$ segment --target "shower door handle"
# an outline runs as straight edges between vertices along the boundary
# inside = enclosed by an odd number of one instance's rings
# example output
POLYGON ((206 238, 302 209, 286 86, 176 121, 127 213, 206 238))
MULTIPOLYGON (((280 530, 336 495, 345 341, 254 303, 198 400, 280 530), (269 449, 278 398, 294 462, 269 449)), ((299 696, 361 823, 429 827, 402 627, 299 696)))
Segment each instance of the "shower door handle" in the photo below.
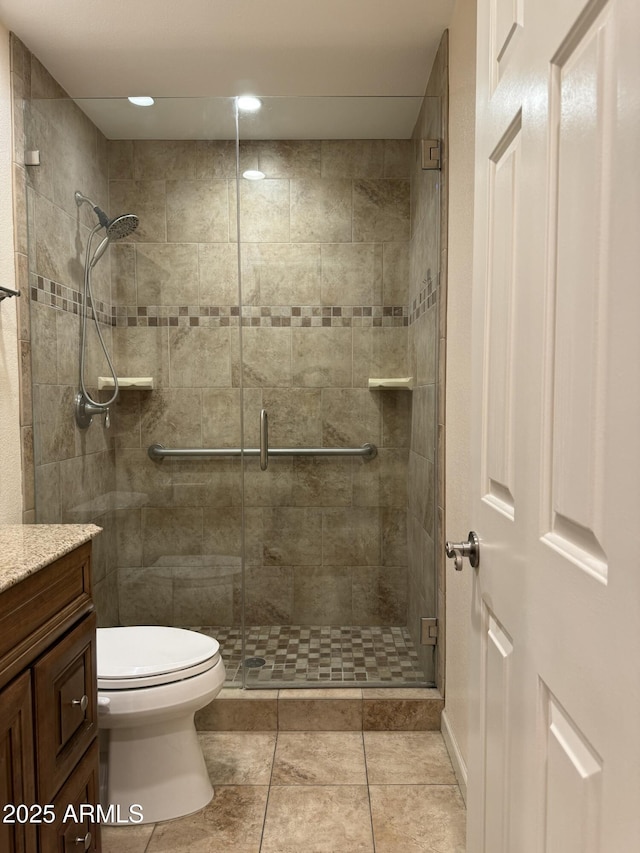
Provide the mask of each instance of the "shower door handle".
POLYGON ((268 466, 268 417, 266 409, 261 409, 260 416, 260 450, 259 454, 260 460, 260 467, 262 471, 266 470, 268 466))

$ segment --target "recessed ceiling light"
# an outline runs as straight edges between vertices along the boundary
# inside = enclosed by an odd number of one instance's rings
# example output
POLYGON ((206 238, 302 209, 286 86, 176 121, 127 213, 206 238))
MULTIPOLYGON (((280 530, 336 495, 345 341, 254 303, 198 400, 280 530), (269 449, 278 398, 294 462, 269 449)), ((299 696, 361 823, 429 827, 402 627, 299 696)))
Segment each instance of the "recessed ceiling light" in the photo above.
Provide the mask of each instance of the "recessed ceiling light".
POLYGON ((135 105, 140 106, 150 106, 154 104, 154 99, 149 96, 133 96, 128 98, 129 102, 135 105))
POLYGON ((250 180, 261 180, 265 178, 265 174, 261 171, 257 170, 246 170, 242 173, 244 178, 250 180))
POLYGON ((256 111, 260 109, 262 105, 262 101, 257 97, 249 95, 239 96, 236 100, 238 108, 243 111, 256 111))

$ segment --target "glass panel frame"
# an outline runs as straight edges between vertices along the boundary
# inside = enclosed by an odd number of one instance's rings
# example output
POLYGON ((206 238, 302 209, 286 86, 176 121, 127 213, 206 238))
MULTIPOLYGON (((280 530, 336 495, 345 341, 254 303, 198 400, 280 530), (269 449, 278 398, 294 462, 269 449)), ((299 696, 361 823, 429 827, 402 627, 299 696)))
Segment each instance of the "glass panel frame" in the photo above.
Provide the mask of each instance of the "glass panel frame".
MULTIPOLYGON (((409 323, 423 336, 426 313, 433 314, 439 262, 439 178, 419 168, 420 139, 315 139, 299 129, 292 140, 278 130, 286 110, 298 99, 263 99, 261 112, 239 116, 239 190, 243 363, 254 406, 246 406, 248 438, 244 445, 254 447, 260 409, 268 411, 270 444, 279 448, 357 446, 370 441, 380 447, 376 460, 298 456, 270 459, 268 471, 261 472, 256 459, 245 458, 245 537, 250 546, 245 573, 245 648, 253 667, 244 670, 245 688, 380 686, 422 686, 434 684, 433 650, 418 649, 420 619, 409 599, 417 593, 420 615, 435 615, 435 499, 430 513, 421 497, 411 496, 410 458, 419 459, 420 477, 413 488, 435 495, 437 332, 429 354, 416 350, 409 323), (431 413, 430 435, 411 440, 426 425, 423 412, 412 426, 411 394, 406 391, 370 391, 369 378, 382 377, 416 381, 421 406, 431 413), (434 196, 427 214, 434 233, 415 235, 411 223, 425 190, 434 196), (421 554, 414 548, 410 567, 409 513, 414 512, 421 554), (408 280, 428 255, 423 287, 408 280), (427 541, 433 550, 426 560, 432 575, 424 579, 421 568, 427 541), (247 169, 264 174, 242 177, 247 169)), ((324 113, 327 99, 316 97, 291 110, 307 117, 324 113)), ((424 99, 431 128, 439 121, 439 99, 424 99)), ((386 99, 344 99, 369 111, 386 99)))
MULTIPOLYGON (((101 624, 174 624, 215 633, 225 647, 229 684, 240 687, 413 686, 433 683, 433 648, 419 646, 419 617, 436 613, 435 502, 436 464, 437 303, 439 258, 439 173, 419 169, 419 137, 354 139, 354 124, 362 107, 376 129, 390 113, 403 122, 423 99, 263 99, 272 120, 266 142, 255 121, 235 120, 235 99, 160 99, 160 106, 183 110, 180 131, 172 140, 153 139, 168 119, 110 99, 82 102, 60 97, 27 102, 25 109, 26 148, 40 150, 42 166, 27 169, 28 248, 32 332, 36 514, 38 522, 94 522, 105 528, 94 549, 95 592, 101 624), (154 390, 122 390, 107 433, 98 417, 87 431, 73 423, 84 250, 95 216, 89 205, 76 206, 74 191, 86 193, 110 214, 137 212, 142 223, 132 238, 113 244, 94 270, 97 308, 120 377, 154 376, 154 390), (272 447, 358 447, 368 441, 378 446, 377 458, 301 456, 272 457, 266 472, 244 449, 259 447, 259 412, 269 412, 272 447), (242 455, 223 459, 148 459, 147 448, 155 441, 170 447, 238 447, 242 455), (332 112, 353 125, 331 139, 305 138, 292 129, 296 114, 328 133, 332 112), (138 109, 140 138, 107 140, 95 123, 130 120, 125 111, 138 109), (369 390, 368 379, 410 377, 415 390, 369 390), (387 665, 397 645, 413 643, 416 661, 387 665), (260 679, 265 667, 248 665, 263 649, 281 675, 260 679), (250 183, 242 172, 263 166, 267 177, 250 183)), ((442 138, 438 98, 425 99, 418 132, 442 138)), ((108 370, 89 326, 91 388, 108 370)))

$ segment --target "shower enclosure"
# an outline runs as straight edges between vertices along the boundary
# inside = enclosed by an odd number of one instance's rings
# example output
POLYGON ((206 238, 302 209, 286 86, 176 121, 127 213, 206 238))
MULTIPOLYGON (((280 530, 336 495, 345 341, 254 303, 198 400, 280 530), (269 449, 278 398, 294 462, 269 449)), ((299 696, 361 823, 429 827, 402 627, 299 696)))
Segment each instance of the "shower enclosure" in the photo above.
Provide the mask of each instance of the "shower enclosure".
MULTIPOLYGON (((116 101, 75 101, 58 96, 25 101, 26 148, 40 150, 42 165, 27 170, 37 521, 94 522, 105 528, 94 553, 95 590, 101 624, 159 624, 192 627, 214 635, 221 642, 230 684, 247 687, 428 685, 434 682, 434 645, 422 645, 420 619, 436 615, 436 455, 438 351, 439 172, 423 162, 425 135, 438 140, 441 134, 438 98, 263 98, 259 112, 239 112, 234 99, 164 99, 147 111, 116 101), (107 211, 129 211, 139 218, 138 230, 116 242, 94 270, 94 305, 121 383, 108 431, 100 418, 83 431, 74 422, 73 399, 76 390, 83 254, 94 220, 73 201, 79 187, 107 211)), ((89 341, 85 374, 92 398, 108 373, 97 340, 89 341)))

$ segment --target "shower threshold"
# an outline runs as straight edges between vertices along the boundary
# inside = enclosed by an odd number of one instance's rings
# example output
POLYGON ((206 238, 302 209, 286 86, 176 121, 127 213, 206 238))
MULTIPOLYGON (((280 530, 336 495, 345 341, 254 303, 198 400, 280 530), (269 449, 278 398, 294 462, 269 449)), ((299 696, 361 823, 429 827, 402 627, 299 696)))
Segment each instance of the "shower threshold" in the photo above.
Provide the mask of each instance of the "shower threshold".
POLYGON ((251 626, 245 629, 245 644, 243 649, 241 626, 200 626, 194 629, 218 639, 227 672, 226 686, 242 686, 255 687, 301 686, 308 687, 349 686, 427 687, 433 685, 425 677, 408 630, 402 627, 351 626, 251 626))

